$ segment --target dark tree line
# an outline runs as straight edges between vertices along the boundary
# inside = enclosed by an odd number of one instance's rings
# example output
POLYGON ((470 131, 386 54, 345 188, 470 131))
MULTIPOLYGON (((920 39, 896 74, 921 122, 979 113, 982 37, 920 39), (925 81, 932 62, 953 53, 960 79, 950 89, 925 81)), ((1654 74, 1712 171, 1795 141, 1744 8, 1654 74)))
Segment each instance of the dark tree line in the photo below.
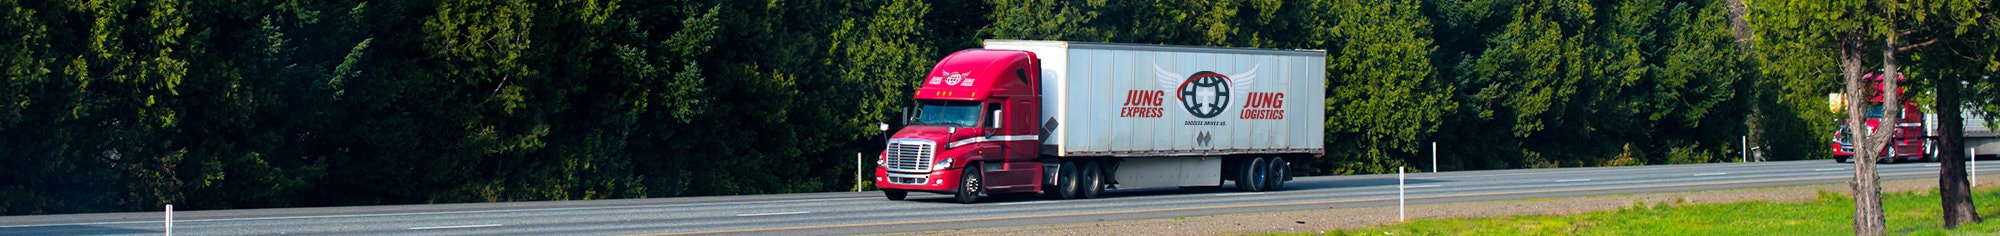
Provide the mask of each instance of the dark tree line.
MULTIPOLYGON (((1822 96, 1839 88, 1826 59, 1771 60, 1739 45, 1723 0, 1543 1, 1489 0, 1238 0, 1230 1, 976 0, 795 0, 787 1, 571 0, 261 1, 0 0, 0 63, 6 78, 0 89, 0 175, 0 215, 153 210, 166 203, 199 209, 662 197, 850 190, 855 152, 872 159, 883 138, 875 123, 896 123, 917 81, 939 57, 993 38, 1328 50, 1327 156, 1296 167, 1309 174, 1384 173, 1398 166, 1427 166, 1431 141, 1440 143, 1440 168, 1449 170, 1719 162, 1735 160, 1740 139, 1756 126, 1770 159, 1824 159, 1833 121, 1822 96)), ((1991 84, 1974 84, 1967 101, 1990 101, 1991 84)), ((1991 65, 1962 73, 1992 73, 1991 65)))

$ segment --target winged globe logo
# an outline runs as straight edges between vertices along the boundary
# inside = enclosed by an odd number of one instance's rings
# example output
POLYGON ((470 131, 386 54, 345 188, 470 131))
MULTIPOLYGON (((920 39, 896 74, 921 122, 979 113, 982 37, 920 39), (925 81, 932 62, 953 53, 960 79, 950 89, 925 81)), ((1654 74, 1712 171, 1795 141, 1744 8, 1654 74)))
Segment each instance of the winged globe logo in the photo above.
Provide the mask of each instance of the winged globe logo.
POLYGON ((1232 88, 1247 87, 1253 83, 1260 64, 1243 73, 1226 75, 1210 71, 1202 71, 1189 75, 1183 75, 1165 70, 1155 63, 1156 82, 1163 90, 1174 91, 1175 101, 1193 116, 1205 119, 1213 118, 1221 114, 1229 105, 1232 95, 1232 88))

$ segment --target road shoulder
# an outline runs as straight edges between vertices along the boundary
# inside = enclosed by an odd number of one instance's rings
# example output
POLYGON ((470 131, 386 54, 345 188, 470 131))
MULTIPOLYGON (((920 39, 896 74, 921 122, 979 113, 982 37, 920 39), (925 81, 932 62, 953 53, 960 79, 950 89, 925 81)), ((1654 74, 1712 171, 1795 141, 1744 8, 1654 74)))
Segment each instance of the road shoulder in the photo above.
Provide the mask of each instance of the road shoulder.
MULTIPOLYGON (((1183 235, 1258 234, 1277 232, 1314 233, 1332 229, 1350 229, 1394 223, 1397 219, 1396 207, 1377 207, 1319 209, 1139 220, 1119 221, 1100 221, 1058 224, 913 232, 889 235, 1183 235)), ((1621 209, 1638 204, 1701 204, 1755 201, 1786 202, 1803 202, 1816 199, 1820 191, 1849 194, 1851 189, 1844 183, 1725 190, 1529 199, 1437 204, 1411 205, 1406 212, 1409 219, 1483 217, 1517 215, 1564 215, 1621 209)), ((1901 192, 1936 189, 1937 178, 1922 178, 1883 181, 1883 192, 1901 192)))

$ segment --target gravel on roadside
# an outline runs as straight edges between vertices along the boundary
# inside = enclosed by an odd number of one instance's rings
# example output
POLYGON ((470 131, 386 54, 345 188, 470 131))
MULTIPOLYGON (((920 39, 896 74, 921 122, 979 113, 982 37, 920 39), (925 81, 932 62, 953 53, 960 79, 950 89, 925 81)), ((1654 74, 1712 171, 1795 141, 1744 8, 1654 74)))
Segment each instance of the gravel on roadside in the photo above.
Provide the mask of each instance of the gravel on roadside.
MULTIPOLYGON (((1277 232, 1319 232, 1331 229, 1352 229, 1394 223, 1396 219, 1396 208, 1392 206, 1376 207, 1304 210, 1122 221, 1107 221, 901 233, 892 235, 1184 235, 1259 234, 1277 232)), ((1415 205, 1407 206, 1406 213, 1409 219, 1438 218, 1468 218, 1519 215, 1563 215, 1622 209, 1638 203, 1655 204, 1699 204, 1756 201, 1785 202, 1804 202, 1816 199, 1820 191, 1851 194, 1848 184, 1820 184, 1811 185, 1683 192, 1534 199, 1415 205)), ((1883 181, 1882 189, 1885 193, 1935 189, 1938 182, 1936 178, 1883 181)))

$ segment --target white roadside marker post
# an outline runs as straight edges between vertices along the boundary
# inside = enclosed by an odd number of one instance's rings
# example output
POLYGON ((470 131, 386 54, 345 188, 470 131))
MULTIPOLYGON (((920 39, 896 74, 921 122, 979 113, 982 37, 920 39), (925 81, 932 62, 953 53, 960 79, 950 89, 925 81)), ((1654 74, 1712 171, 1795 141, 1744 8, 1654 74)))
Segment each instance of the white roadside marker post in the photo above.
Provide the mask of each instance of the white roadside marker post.
POLYGON ((1399 166, 1398 171, 1398 210, 1399 216, 1398 221, 1405 221, 1405 174, 1404 167, 1399 166))
POLYGON ((165 233, 164 235, 168 236, 172 236, 173 220, 173 207, 170 203, 165 206, 165 219, 164 223, 165 233))
POLYGON ((856 180, 855 184, 854 192, 861 192, 863 187, 862 183, 863 181, 862 171, 863 161, 863 157, 861 153, 857 152, 856 157, 856 180))
POLYGON ((1977 164, 1976 155, 1976 148, 1968 148, 1968 161, 1970 166, 1968 170, 1970 174, 1969 177, 1969 186, 1977 186, 1976 162, 1977 164))
POLYGON ((1437 159, 1438 155, 1437 150, 1437 143, 1432 141, 1432 145, 1431 153, 1433 154, 1431 160, 1431 169, 1434 173, 1438 172, 1437 163, 1437 159))

